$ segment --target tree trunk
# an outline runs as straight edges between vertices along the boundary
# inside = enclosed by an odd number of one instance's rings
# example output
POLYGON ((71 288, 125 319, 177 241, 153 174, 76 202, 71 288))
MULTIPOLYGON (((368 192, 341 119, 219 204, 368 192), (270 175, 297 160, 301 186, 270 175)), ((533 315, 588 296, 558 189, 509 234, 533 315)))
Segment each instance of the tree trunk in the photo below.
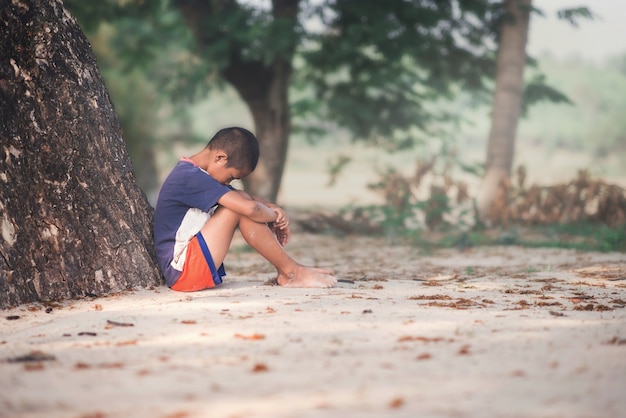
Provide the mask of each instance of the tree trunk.
POLYGON ((477 203, 479 215, 482 221, 496 222, 502 219, 503 211, 506 206, 506 192, 509 183, 514 155, 516 131, 520 113, 524 82, 523 78, 524 68, 526 64, 526 46, 528 34, 530 11, 533 0, 506 0, 506 14, 501 29, 500 41, 497 59, 497 71, 492 113, 492 121, 487 146, 486 169, 479 193, 477 203))
POLYGON ((245 189, 253 195, 261 197, 272 202, 276 202, 283 174, 286 161, 290 131, 290 116, 288 100, 288 92, 291 70, 291 63, 277 62, 273 65, 272 77, 265 87, 266 91, 259 97, 254 96, 255 87, 252 92, 248 87, 248 82, 240 83, 235 77, 231 82, 250 109, 254 120, 256 135, 259 140, 261 158, 254 173, 244 180, 245 189))
MULTIPOLYGON (((244 181, 245 189, 253 195, 275 202, 277 198, 284 170, 290 132, 290 117, 288 93, 292 71, 292 60, 295 49, 295 43, 285 48, 269 62, 244 60, 241 55, 241 49, 254 46, 237 44, 234 42, 230 44, 230 62, 221 70, 221 74, 236 90, 251 112, 255 125, 254 131, 259 141, 261 154, 258 166, 251 176, 244 181)), ((206 34, 204 26, 209 17, 226 10, 231 13, 238 8, 237 2, 233 0, 223 1, 218 8, 209 2, 194 0, 178 0, 177 4, 200 47, 206 47, 217 40, 206 34)), ((272 17, 281 22, 282 29, 287 33, 295 31, 299 7, 299 0, 272 0, 272 17)), ((232 31, 238 28, 227 28, 232 31)))
POLYGON ((117 118, 100 75, 90 46, 74 19, 64 7, 61 0, 4 0, 0 12, 0 186, 0 223, 2 235, 0 242, 0 308, 22 303, 102 294, 134 287, 159 284, 162 279, 155 260, 151 229, 152 209, 135 181, 117 118))

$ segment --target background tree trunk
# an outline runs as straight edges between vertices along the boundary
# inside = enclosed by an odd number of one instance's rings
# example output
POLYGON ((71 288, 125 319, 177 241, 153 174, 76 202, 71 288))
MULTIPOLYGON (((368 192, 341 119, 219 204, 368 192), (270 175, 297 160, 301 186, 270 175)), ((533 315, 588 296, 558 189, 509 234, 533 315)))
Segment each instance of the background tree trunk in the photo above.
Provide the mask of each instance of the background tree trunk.
MULTIPOLYGON (((246 60, 242 58, 242 49, 253 46, 230 43, 230 62, 221 71, 221 75, 233 86, 250 110, 255 124, 254 132, 259 140, 261 154, 259 163, 253 174, 244 181, 245 189, 253 195, 275 202, 280 188, 286 160, 290 130, 290 118, 288 92, 292 71, 292 60, 296 43, 292 39, 289 45, 283 48, 281 53, 275 54, 271 60, 246 60)), ((194 0, 178 0, 176 3, 199 45, 204 48, 217 41, 213 36, 222 36, 218 33, 207 34, 205 25, 210 18, 227 9, 231 12, 239 7, 235 0, 225 0, 218 7, 209 2, 194 0)), ((299 0, 272 0, 272 14, 275 21, 279 21, 283 29, 291 27, 291 33, 295 32, 299 8, 299 0)))
POLYGON ((259 140, 261 158, 254 173, 244 180, 245 189, 253 195, 261 197, 272 202, 276 202, 281 183, 287 156, 288 144, 290 133, 290 117, 288 97, 288 90, 290 82, 291 62, 275 62, 263 93, 258 97, 253 96, 256 89, 249 90, 249 81, 240 81, 235 78, 231 82, 249 107, 252 114, 255 126, 255 133, 259 140))
POLYGON ((506 0, 506 15, 503 20, 497 59, 497 69, 495 90, 493 102, 492 119, 487 148, 486 169, 477 200, 479 216, 482 220, 494 222, 500 220, 506 203, 506 191, 510 177, 514 155, 516 131, 520 114, 524 83, 523 76, 526 63, 526 47, 528 35, 530 11, 532 4, 532 0, 506 0))
POLYGON ((59 0, 5 0, 0 8, 0 225, 0 307, 35 301, 100 294, 134 287, 158 284, 161 280, 154 253, 151 229, 152 209, 135 181, 117 118, 100 75, 90 46, 74 19, 59 0))

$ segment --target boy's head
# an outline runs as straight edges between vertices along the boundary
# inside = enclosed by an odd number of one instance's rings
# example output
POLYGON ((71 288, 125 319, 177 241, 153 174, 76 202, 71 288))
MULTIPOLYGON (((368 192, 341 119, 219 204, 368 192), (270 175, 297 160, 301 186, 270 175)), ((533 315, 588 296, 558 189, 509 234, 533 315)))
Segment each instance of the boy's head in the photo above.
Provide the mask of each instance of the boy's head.
POLYGON ((242 170, 246 170, 251 173, 256 167, 260 154, 258 141, 254 135, 246 129, 238 127, 231 127, 219 130, 207 144, 207 148, 211 150, 220 150, 227 154, 227 167, 233 167, 242 170))

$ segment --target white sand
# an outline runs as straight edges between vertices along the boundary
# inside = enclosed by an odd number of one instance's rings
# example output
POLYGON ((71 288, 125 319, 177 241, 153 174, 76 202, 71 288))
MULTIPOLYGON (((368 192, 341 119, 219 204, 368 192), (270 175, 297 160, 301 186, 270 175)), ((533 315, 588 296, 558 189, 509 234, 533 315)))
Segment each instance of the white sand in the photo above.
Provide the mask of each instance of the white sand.
POLYGON ((329 290, 285 289, 264 284, 273 276, 271 268, 255 254, 236 250, 227 260, 228 279, 217 289, 190 294, 175 293, 164 287, 128 292, 103 298, 53 304, 49 313, 43 305, 24 306, 0 312, 0 417, 170 417, 617 417, 626 416, 626 255, 614 253, 607 254, 511 247, 478 248, 462 252, 447 250, 424 254, 414 247, 384 247, 384 241, 365 238, 335 238, 306 235, 292 244, 291 251, 300 261, 334 267, 345 282, 329 290), (14 362, 24 355, 48 355, 42 361, 14 362))

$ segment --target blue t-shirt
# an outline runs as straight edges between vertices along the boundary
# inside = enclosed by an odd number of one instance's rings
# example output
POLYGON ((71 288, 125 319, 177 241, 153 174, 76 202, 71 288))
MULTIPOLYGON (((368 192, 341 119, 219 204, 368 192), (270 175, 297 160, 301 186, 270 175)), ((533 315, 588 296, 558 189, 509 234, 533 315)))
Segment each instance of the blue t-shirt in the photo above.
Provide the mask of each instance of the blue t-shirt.
POLYGON ((226 193, 233 189, 228 186, 221 184, 210 176, 207 172, 197 166, 190 159, 182 158, 166 179, 161 188, 156 204, 154 222, 154 236, 157 259, 166 279, 167 285, 171 287, 179 278, 186 258, 187 244, 198 233, 215 210, 218 200, 226 193))

